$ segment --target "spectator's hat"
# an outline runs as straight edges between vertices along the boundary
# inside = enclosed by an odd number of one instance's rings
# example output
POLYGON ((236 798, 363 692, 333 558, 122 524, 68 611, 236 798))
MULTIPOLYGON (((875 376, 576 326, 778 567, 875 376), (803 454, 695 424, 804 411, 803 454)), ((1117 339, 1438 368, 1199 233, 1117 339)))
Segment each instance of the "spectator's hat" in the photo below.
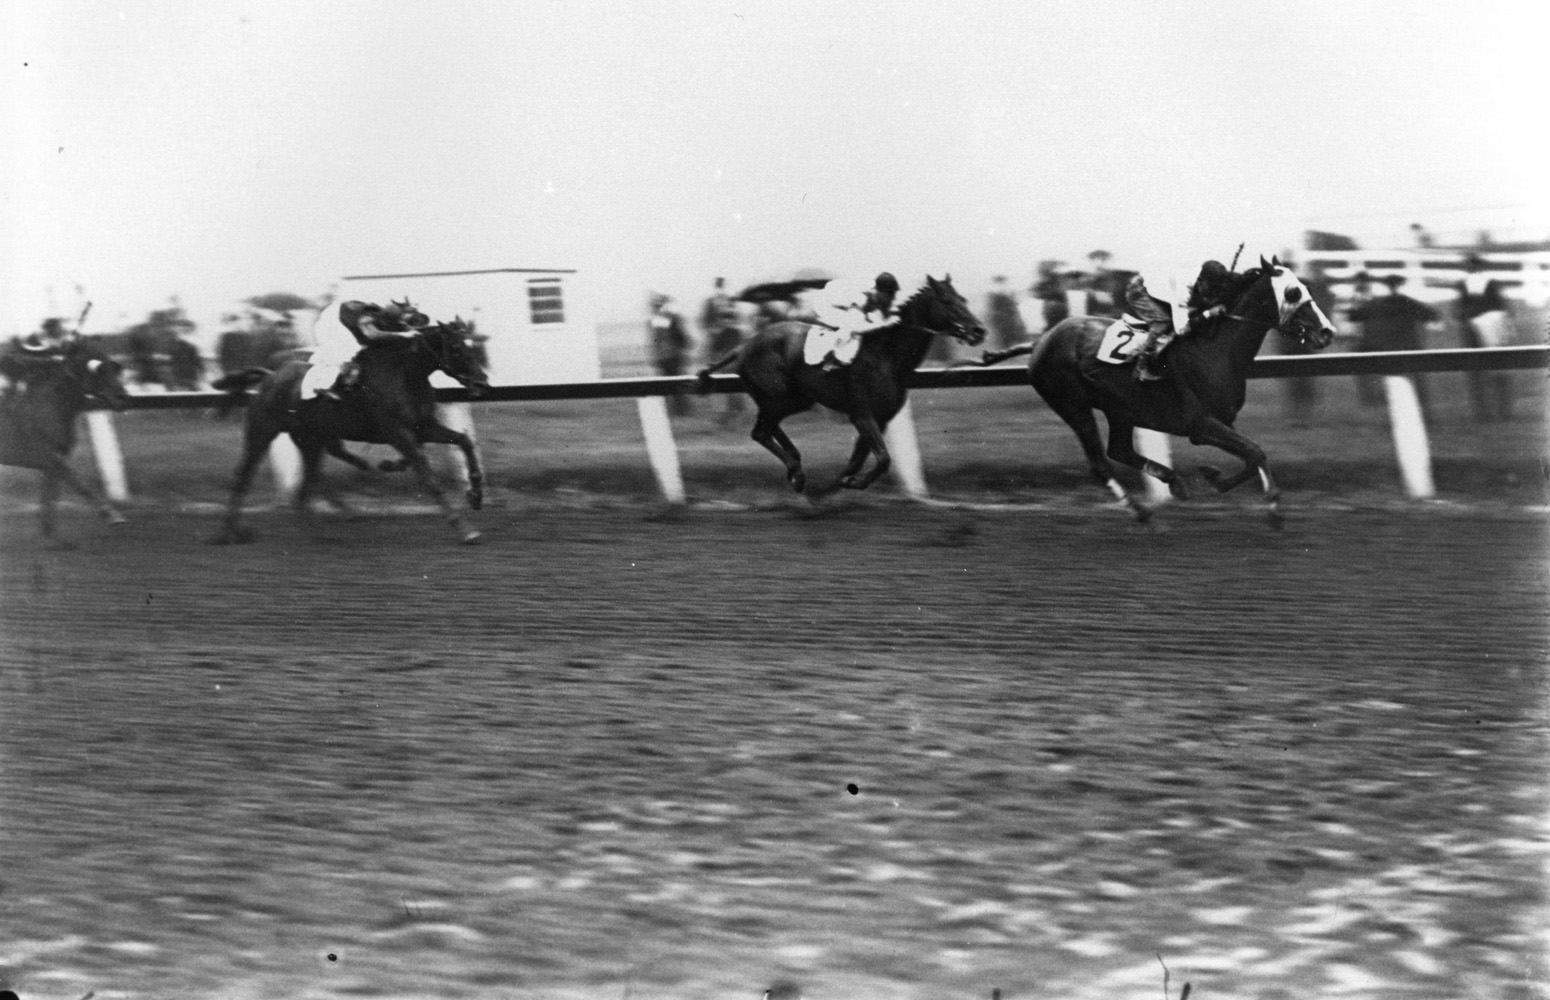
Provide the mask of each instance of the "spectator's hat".
POLYGON ((1397 289, 1408 281, 1404 275, 1397 273, 1390 273, 1382 278, 1383 283, 1387 285, 1392 290, 1397 289))
POLYGON ((671 297, 663 293, 651 292, 648 298, 651 308, 658 308, 666 304, 671 301, 671 297))
POLYGON ((1484 266, 1485 262, 1483 258, 1477 253, 1471 252, 1464 257, 1463 263, 1464 267, 1471 270, 1475 270, 1484 266))
POLYGON ((52 334, 58 334, 63 332, 63 322, 61 318, 57 317, 47 317, 42 324, 42 329, 46 332, 52 334))

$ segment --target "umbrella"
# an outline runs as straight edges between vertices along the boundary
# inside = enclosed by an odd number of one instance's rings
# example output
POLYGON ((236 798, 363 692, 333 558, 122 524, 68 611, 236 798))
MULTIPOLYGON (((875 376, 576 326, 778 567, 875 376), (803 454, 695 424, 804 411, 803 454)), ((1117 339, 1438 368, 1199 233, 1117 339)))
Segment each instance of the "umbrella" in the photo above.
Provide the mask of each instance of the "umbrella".
POLYGON ((799 269, 788 274, 771 276, 746 286, 737 296, 739 300, 752 303, 759 303, 787 299, 802 292, 823 288, 835 275, 818 268, 808 267, 799 269))
POLYGON ((308 310, 318 308, 314 302, 294 293, 282 291, 277 291, 251 297, 244 301, 254 307, 281 313, 302 310, 308 310))

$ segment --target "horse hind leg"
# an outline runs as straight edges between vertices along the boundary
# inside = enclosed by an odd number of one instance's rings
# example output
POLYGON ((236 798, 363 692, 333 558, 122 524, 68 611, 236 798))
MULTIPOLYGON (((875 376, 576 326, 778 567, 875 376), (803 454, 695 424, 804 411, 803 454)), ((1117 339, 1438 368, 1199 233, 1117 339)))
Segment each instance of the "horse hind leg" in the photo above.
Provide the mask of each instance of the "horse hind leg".
POLYGON ((1113 464, 1105 452, 1101 432, 1093 411, 1087 407, 1066 406, 1055 407, 1057 412, 1076 433, 1094 479, 1113 494, 1116 499, 1127 506, 1138 523, 1146 523, 1152 515, 1152 510, 1129 493, 1119 481, 1113 464))
POLYGON ((1150 475, 1167 485, 1174 496, 1181 500, 1188 499, 1188 491, 1182 478, 1170 467, 1140 454, 1135 445, 1135 425, 1128 422, 1111 417, 1109 423, 1109 443, 1107 453, 1109 458, 1146 475, 1150 475))
POLYGON ((279 433, 273 429, 254 430, 251 425, 245 438, 243 454, 239 459, 221 531, 210 540, 214 544, 251 543, 254 534, 242 523, 242 504, 251 486, 256 469, 264 457, 270 444, 279 433))
POLYGON ((761 409, 757 417, 751 435, 752 439, 774 455, 780 460, 787 470, 787 481, 798 494, 805 489, 806 477, 802 467, 800 454, 794 445, 779 426, 779 418, 771 416, 761 409))

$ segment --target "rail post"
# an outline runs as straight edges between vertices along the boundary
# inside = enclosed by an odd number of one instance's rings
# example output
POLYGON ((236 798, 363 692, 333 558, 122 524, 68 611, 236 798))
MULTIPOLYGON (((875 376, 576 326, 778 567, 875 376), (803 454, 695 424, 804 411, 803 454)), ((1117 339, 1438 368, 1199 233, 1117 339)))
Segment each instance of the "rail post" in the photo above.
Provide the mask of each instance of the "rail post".
POLYGON ((892 470, 906 494, 915 499, 923 499, 928 496, 917 432, 911 403, 907 398, 903 407, 885 429, 885 439, 892 461, 892 470))
POLYGON ((650 463, 664 497, 669 503, 682 504, 686 499, 678 456, 664 396, 637 396, 637 407, 650 463))
POLYGON ((1382 377, 1388 403, 1388 412, 1396 455, 1407 494, 1414 499, 1429 499, 1435 495, 1429 444, 1424 418, 1413 382, 1408 376, 1389 375, 1382 377))
POLYGON ((85 415, 91 444, 97 468, 106 494, 111 500, 122 503, 129 500, 126 471, 122 452, 111 412, 106 410, 88 410, 85 415))

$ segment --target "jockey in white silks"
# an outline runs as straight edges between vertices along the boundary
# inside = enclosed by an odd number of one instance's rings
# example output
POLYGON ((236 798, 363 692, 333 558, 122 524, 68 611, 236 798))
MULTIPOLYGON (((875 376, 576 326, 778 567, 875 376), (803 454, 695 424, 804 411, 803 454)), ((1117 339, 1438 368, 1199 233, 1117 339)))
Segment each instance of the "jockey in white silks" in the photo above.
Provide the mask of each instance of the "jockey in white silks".
POLYGON ((1189 332, 1190 327, 1225 311, 1221 299, 1231 279, 1231 271, 1217 260, 1207 260, 1196 275, 1167 273, 1151 288, 1139 273, 1131 279, 1125 291, 1126 305, 1134 316, 1144 322, 1147 330, 1146 342, 1139 354, 1134 377, 1143 381, 1156 381, 1162 377, 1152 369, 1161 352, 1175 336, 1189 332))
POLYGON ((831 368, 850 364, 858 353, 863 332, 893 318, 892 305, 899 289, 898 281, 889 272, 883 272, 870 282, 832 281, 812 295, 818 322, 808 328, 804 346, 804 362, 831 368))
POLYGON ((334 391, 346 369, 368 342, 388 338, 412 337, 416 331, 403 321, 404 311, 396 302, 383 307, 356 301, 331 303, 320 312, 314 325, 313 336, 315 346, 310 359, 311 366, 302 379, 299 387, 300 399, 305 400, 320 396, 337 398, 334 391))

